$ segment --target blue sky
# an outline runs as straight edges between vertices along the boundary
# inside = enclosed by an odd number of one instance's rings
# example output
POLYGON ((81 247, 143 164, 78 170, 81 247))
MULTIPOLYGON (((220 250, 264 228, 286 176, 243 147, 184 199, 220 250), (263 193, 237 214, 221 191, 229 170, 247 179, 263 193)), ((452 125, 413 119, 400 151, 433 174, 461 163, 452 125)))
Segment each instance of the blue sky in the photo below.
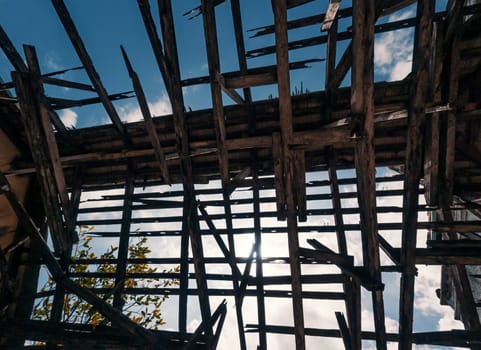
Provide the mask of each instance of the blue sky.
MULTIPOLYGON (((169 113, 170 107, 162 80, 135 0, 86 0, 82 1, 66 1, 67 6, 109 94, 132 90, 131 83, 120 54, 120 44, 125 47, 141 80, 153 113, 157 115, 169 113)), ((80 62, 50 2, 46 0, 0 0, 0 23, 23 56, 22 43, 30 44, 36 47, 43 73, 80 66, 80 62)), ((180 15, 199 5, 199 0, 182 0, 173 2, 182 79, 208 75, 201 16, 191 20, 180 15)), ((376 81, 402 79, 411 70, 412 39, 413 29, 405 29, 376 36, 376 81)), ((447 307, 439 307, 439 302, 432 293, 439 281, 439 271, 434 268, 421 267, 417 285, 418 305, 416 305, 414 331, 449 329, 460 324, 450 320, 453 312, 447 307)), ((238 70, 237 60, 229 0, 216 9, 222 72, 238 70)), ((100 106, 89 106, 59 112, 67 125, 77 128, 108 123, 108 118, 100 106)), ((244 30, 273 24, 270 0, 258 1, 242 0, 241 4, 244 17, 244 30)), ((303 86, 312 91, 321 89, 324 84, 324 62, 311 64, 313 68, 291 72, 291 88, 303 86)), ((386 311, 389 331, 396 331, 398 307, 399 274, 384 275, 386 283, 386 311)), ((211 107, 209 85, 200 85, 183 89, 186 106, 195 110, 211 107)), ((135 99, 114 103, 124 121, 133 121, 142 119, 135 99)), ((323 12, 327 2, 319 0, 288 12, 289 20, 323 12)), ((325 58, 325 46, 317 46, 307 49, 290 52, 290 61, 313 58, 325 58)), ((46 93, 50 96, 75 99, 90 97, 94 95, 68 89, 48 87, 46 93)), ((250 33, 245 32, 246 50, 275 44, 273 35, 249 39, 250 33)), ((337 327, 332 318, 310 310, 305 314, 315 328, 317 323, 328 328, 337 327)), ((289 32, 290 41, 320 35, 319 25, 289 32)), ((277 96, 276 85, 253 88, 254 99, 265 99, 270 95, 277 96)), ((284 310, 290 310, 290 305, 281 305, 267 306, 274 323, 283 323, 279 315, 284 310)), ((12 67, 1 52, 0 57, 0 77, 5 81, 9 81, 12 67)), ((275 64, 275 54, 266 57, 250 59, 248 63, 250 68, 275 64)), ((413 17, 416 8, 412 6, 381 21, 390 21, 413 17)), ((74 71, 64 74, 65 79, 88 83, 88 78, 83 71, 74 71)), ((363 298, 365 329, 370 329, 370 296, 363 298)), ((236 333, 225 329, 221 344, 237 343, 236 333)), ((288 350, 292 337, 284 344, 283 336, 270 336, 270 342, 288 350)), ((191 316, 191 328, 200 320, 194 305, 191 316)), ((340 20, 339 30, 346 30, 350 25, 349 20, 340 20)), ((400 233, 394 233, 389 238, 399 246, 400 233)), ((151 1, 154 18, 158 20, 156 1, 151 1)), ((230 315, 225 326, 235 328, 233 319, 230 315)), ((419 232, 420 247, 425 240, 425 232, 419 232)), ((242 245, 248 256, 251 240, 242 245)), ((313 347, 319 345, 319 339, 307 340, 313 347)), ((272 246, 283 242, 284 238, 272 239, 272 246)), ((353 239, 350 247, 359 248, 359 240, 353 239)), ((437 9, 443 9, 446 1, 437 1, 437 9)), ((345 42, 338 45, 338 56, 342 54, 345 42)), ((230 299, 229 314, 234 314, 233 303, 230 299)), ((266 254, 276 254, 276 249, 270 250, 266 247, 266 254)), ((247 308, 255 308, 251 301, 245 303, 247 308)), ((350 1, 343 1, 341 7, 350 6, 350 1)), ((399 205, 399 199, 392 199, 392 205, 399 205)), ((339 340, 332 344, 334 350, 339 345, 339 340)), ((166 307, 175 314, 175 307, 166 307)), ((246 323, 255 322, 247 316, 246 323)), ((220 300, 211 302, 216 305, 220 300)), ((171 327, 175 327, 175 318, 171 327)))

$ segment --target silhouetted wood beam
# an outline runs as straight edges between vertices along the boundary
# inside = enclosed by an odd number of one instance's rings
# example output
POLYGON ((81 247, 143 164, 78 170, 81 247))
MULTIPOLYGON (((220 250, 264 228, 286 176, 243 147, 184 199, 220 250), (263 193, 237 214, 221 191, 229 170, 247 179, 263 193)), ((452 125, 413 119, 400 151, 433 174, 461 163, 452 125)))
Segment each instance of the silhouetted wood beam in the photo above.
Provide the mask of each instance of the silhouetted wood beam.
MULTIPOLYGON (((332 205, 334 212, 334 216, 339 254, 344 255, 348 255, 347 244, 345 233, 344 226, 338 180, 336 168, 337 158, 335 149, 330 148, 326 151, 328 155, 328 170, 332 200, 332 205)), ((357 297, 354 288, 355 284, 360 285, 349 280, 343 283, 343 290, 346 295, 345 306, 348 317, 351 340, 351 342, 356 350, 361 348, 361 324, 357 321, 360 315, 357 315, 358 311, 355 306, 357 297)), ((331 30, 336 29, 337 22, 329 29, 331 30)))
MULTIPOLYGON (((83 106, 88 105, 100 103, 101 101, 100 97, 87 98, 79 100, 66 99, 62 98, 52 97, 47 97, 47 100, 52 107, 57 110, 83 106)), ((111 101, 115 101, 135 97, 132 95, 132 91, 125 92, 108 95, 108 97, 111 101)))
POLYGON ((99 96, 101 102, 118 133, 127 141, 127 135, 123 124, 111 100, 110 100, 106 90, 100 78, 81 38, 69 13, 67 8, 62 0, 52 0, 52 3, 57 13, 59 18, 63 25, 78 56, 84 67, 86 72, 99 96))
POLYGON ((244 99, 240 95, 235 89, 227 87, 226 82, 223 76, 218 72, 216 72, 216 78, 217 82, 220 86, 223 92, 229 96, 233 101, 240 105, 244 105, 245 103, 244 99))
MULTIPOLYGON (((164 76, 164 80, 167 85, 172 105, 177 152, 181 161, 181 169, 184 192, 184 201, 182 227, 181 252, 181 275, 179 305, 179 328, 182 334, 186 332, 187 322, 188 278, 188 242, 190 238, 196 277, 202 321, 206 322, 211 319, 210 303, 207 288, 206 275, 200 230, 195 193, 192 162, 190 157, 189 138, 185 123, 184 103, 182 89, 180 81, 180 69, 176 41, 175 29, 173 19, 171 1, 158 1, 163 41, 165 46, 165 59, 162 54, 162 49, 148 5, 148 1, 138 0, 139 5, 149 37, 161 72, 164 76), (167 73, 168 66, 172 75, 172 80, 167 73), (170 68, 165 62, 169 62, 170 68)), ((205 331, 207 348, 211 349, 213 334, 212 327, 207 327, 205 331)))
POLYGON ((27 72, 28 70, 27 66, 13 44, 1 25, 0 26, 0 46, 8 59, 13 66, 16 71, 21 72, 27 72))
POLYGON ((251 167, 247 166, 232 178, 230 182, 228 191, 229 195, 231 195, 242 181, 243 180, 251 174, 251 167))
POLYGON ((124 192, 124 196, 119 241, 118 246, 117 261, 115 273, 115 279, 114 283, 115 287, 115 291, 113 297, 113 306, 121 311, 124 303, 123 296, 124 292, 123 292, 126 280, 127 262, 129 255, 130 232, 131 228, 132 208, 133 203, 132 198, 135 188, 134 179, 135 181, 135 166, 133 162, 130 162, 128 171, 126 175, 126 183, 124 192))
POLYGON ((63 87, 68 88, 72 88, 80 90, 95 92, 95 88, 91 85, 67 80, 57 78, 53 78, 49 76, 45 76, 43 75, 41 79, 44 84, 46 84, 63 87))
MULTIPOLYGON (((400 29, 412 27, 415 23, 415 18, 409 18, 382 24, 375 25, 375 33, 380 33, 389 32, 400 29)), ((295 50, 327 43, 328 35, 321 35, 319 36, 311 37, 309 38, 296 40, 288 43, 289 50, 295 50)), ((248 58, 254 58, 276 53, 275 52, 275 46, 269 46, 251 50, 246 53, 248 58)), ((337 40, 340 41, 347 40, 352 38, 352 32, 347 30, 338 33, 337 40)))
MULTIPOLYGON (((201 7, 207 55, 207 61, 211 83, 212 111, 216 133, 216 140, 218 151, 218 156, 220 175, 222 184, 225 216, 229 249, 231 256, 235 259, 236 254, 235 250, 234 237, 231 231, 233 227, 229 191, 230 180, 228 151, 225 146, 225 141, 227 137, 226 130, 222 94, 222 80, 219 76, 221 71, 219 53, 214 4, 208 0, 201 0, 201 7)), ((241 304, 241 298, 238 278, 233 278, 233 288, 235 293, 236 311, 238 330, 241 350, 247 349, 245 337, 241 304)), ((230 90, 226 88, 229 96, 242 106, 246 102, 236 93, 232 93, 236 90, 230 90)))
POLYGON ((291 140, 293 132, 292 113, 292 104, 290 92, 290 81, 289 72, 288 49, 287 20, 287 0, 274 0, 272 4, 275 22, 275 46, 277 69, 279 104, 279 114, 281 130, 281 136, 283 156, 283 165, 286 202, 289 255, 290 257, 290 266, 292 278, 292 300, 295 334, 296 350, 305 350, 304 318, 302 299, 301 272, 299 258, 299 242, 297 228, 297 221, 294 194, 294 162, 293 155, 288 146, 291 140))
POLYGON ((399 307, 399 331, 400 337, 399 350, 410 350, 412 346, 415 277, 417 272, 415 266, 415 253, 417 238, 417 223, 418 215, 417 210, 419 199, 418 190, 423 168, 423 154, 425 119, 425 108, 429 98, 428 91, 430 58, 431 54, 430 50, 432 37, 432 16, 434 12, 434 0, 420 0, 417 4, 417 22, 415 32, 412 75, 413 74, 412 84, 410 88, 410 98, 408 106, 408 129, 406 143, 406 156, 404 168, 404 176, 403 215, 402 244, 400 260, 403 270, 401 278, 401 283, 399 307))
MULTIPOLYGON (((275 84, 277 80, 276 65, 253 68, 248 69, 246 62, 244 67, 240 71, 226 72, 221 75, 224 77, 226 87, 232 89, 245 88, 264 85, 275 84)), ((182 79, 182 86, 188 86, 200 84, 206 84, 210 83, 210 76, 201 76, 201 77, 182 79)), ((308 59, 306 60, 296 61, 289 64, 291 70, 310 68, 309 63, 321 62, 324 59, 308 59)), ((244 51, 244 61, 245 59, 245 49, 244 51)))
POLYGON ((40 247, 44 263, 50 272, 53 280, 67 290, 73 293, 90 304, 104 316, 112 322, 112 324, 117 325, 131 334, 137 336, 145 341, 147 345, 155 345, 160 349, 165 349, 162 345, 158 343, 156 337, 150 332, 132 321, 126 316, 101 299, 89 290, 81 286, 67 277, 63 271, 59 263, 53 254, 33 221, 10 187, 8 182, 2 172, 0 172, 0 183, 1 193, 6 196, 11 206, 30 238, 40 247))
POLYGON ((203 219, 207 224, 219 247, 224 255, 230 266, 233 274, 238 281, 242 275, 237 265, 236 264, 235 257, 230 253, 221 236, 218 232, 213 222, 209 216, 204 205, 200 201, 198 207, 201 213, 203 219))
POLYGON ((133 84, 133 88, 136 94, 141 111, 149 137, 153 147, 155 156, 159 164, 160 169, 164 182, 170 185, 171 181, 167 164, 165 157, 154 122, 153 122, 148 103, 141 84, 137 74, 134 70, 123 47, 121 46, 122 53, 128 72, 133 84))
POLYGON ((352 339, 346 320, 343 313, 339 312, 335 312, 336 317, 339 327, 341 336, 344 344, 345 350, 353 350, 355 349, 352 343, 351 344, 352 339))
MULTIPOLYGON (((363 252, 363 262, 373 280, 377 281, 381 280, 376 204, 375 154, 374 147, 374 31, 376 0, 363 1, 355 0, 353 4, 353 35, 352 46, 353 52, 361 52, 365 54, 357 56, 352 68, 351 109, 352 115, 351 132, 355 139, 355 160, 357 179, 357 185, 363 252)), ((372 293, 372 298, 374 321, 376 332, 376 345, 378 350, 387 350, 386 339, 384 305, 382 289, 374 289, 372 293)))

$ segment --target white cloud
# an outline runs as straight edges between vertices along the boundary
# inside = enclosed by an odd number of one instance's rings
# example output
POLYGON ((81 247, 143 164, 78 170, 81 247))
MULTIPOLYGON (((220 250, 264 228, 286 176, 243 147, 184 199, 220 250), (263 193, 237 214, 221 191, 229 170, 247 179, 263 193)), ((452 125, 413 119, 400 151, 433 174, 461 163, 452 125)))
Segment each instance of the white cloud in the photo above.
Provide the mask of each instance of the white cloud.
MULTIPOLYGON (((126 105, 119 108, 119 115, 122 121, 129 123, 138 121, 143 119, 142 114, 140 108, 137 103, 130 103, 126 105)), ((169 99, 167 95, 162 95, 159 99, 152 103, 148 103, 151 115, 154 116, 167 115, 172 113, 171 105, 169 99)))
MULTIPOLYGON (((407 28, 381 34, 376 38, 375 45, 375 59, 376 71, 380 73, 384 79, 390 81, 403 79, 411 71, 412 63, 413 35, 414 32, 412 28, 407 28)), ((396 21, 412 17, 414 15, 413 11, 406 11, 399 14, 392 15, 388 18, 388 22, 396 21)))
POLYGON ((70 109, 64 109, 66 110, 62 110, 60 114, 60 118, 63 123, 66 127, 71 128, 76 126, 78 116, 76 112, 70 109))

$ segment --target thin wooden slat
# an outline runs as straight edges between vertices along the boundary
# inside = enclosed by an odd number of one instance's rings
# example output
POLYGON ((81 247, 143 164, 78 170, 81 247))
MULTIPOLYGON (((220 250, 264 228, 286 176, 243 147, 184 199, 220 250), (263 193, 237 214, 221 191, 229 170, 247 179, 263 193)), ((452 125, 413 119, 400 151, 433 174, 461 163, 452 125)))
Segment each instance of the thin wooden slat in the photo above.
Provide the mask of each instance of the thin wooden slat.
POLYGON ((121 50, 128 72, 133 84, 133 88, 136 94, 138 101, 148 134, 154 150, 154 153, 159 164, 160 169, 164 182, 170 185, 171 182, 168 168, 163 149, 160 143, 157 131, 150 112, 149 106, 139 79, 137 73, 134 71, 126 52, 124 48, 121 45, 121 50))
POLYGON ((130 235, 129 234, 131 226, 132 210, 132 205, 133 203, 132 198, 135 188, 134 180, 135 178, 135 165, 131 162, 126 176, 126 184, 124 192, 124 197, 121 222, 120 233, 118 246, 117 261, 115 273, 115 279, 114 283, 115 287, 115 291, 113 297, 113 306, 121 311, 124 303, 123 296, 123 290, 126 282, 127 260, 129 256, 130 235))
POLYGON ((122 122, 110 99, 104 86, 99 76, 82 40, 63 0, 52 0, 52 3, 70 39, 70 40, 76 51, 78 56, 99 96, 100 100, 117 131, 127 141, 127 136, 122 122))
POLYGON ((354 347, 351 342, 351 335, 345 318, 342 312, 335 312, 336 317, 339 327, 342 339, 343 339, 344 346, 346 350, 352 350, 355 348, 354 347))
POLYGON ((296 200, 297 212, 299 222, 303 222, 307 221, 307 211, 306 188, 306 175, 305 152, 302 150, 294 150, 294 156, 295 192, 296 190, 295 196, 296 200))

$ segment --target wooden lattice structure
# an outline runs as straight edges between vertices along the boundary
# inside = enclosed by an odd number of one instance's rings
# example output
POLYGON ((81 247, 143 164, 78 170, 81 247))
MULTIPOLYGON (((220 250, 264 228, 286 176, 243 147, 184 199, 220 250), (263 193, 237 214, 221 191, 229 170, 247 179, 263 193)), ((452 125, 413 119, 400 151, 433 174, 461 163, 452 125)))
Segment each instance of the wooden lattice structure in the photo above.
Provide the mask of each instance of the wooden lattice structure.
POLYGON ((1 27, 0 45, 14 68, 11 81, 2 83, 0 119, 2 150, 0 212, 9 221, 1 224, 1 340, 6 349, 24 348, 24 339, 46 342, 49 349, 63 344, 68 348, 123 349, 215 349, 226 312, 235 314, 239 347, 267 350, 269 334, 290 334, 296 349, 306 349, 306 337, 341 338, 346 349, 361 349, 362 340, 374 340, 378 350, 387 349, 387 342, 399 342, 399 349, 412 349, 412 343, 481 348, 481 324, 465 265, 481 265, 480 240, 458 238, 481 230, 481 220, 456 221, 455 210, 470 210, 478 216, 481 187, 481 5, 474 1, 449 1, 445 10, 435 10, 435 0, 353 0, 352 8, 334 0, 326 1, 322 12, 288 22, 288 9, 307 5, 313 0, 272 0, 273 24, 257 30, 256 35, 275 35, 275 45, 245 52, 243 17, 254 14, 241 13, 240 0, 202 1, 197 11, 203 24, 209 75, 182 80, 178 54, 173 15, 170 0, 158 0, 160 24, 156 23, 148 0, 137 0, 141 16, 172 107, 172 116, 152 117, 140 80, 124 48, 122 53, 144 121, 123 124, 112 101, 132 97, 132 93, 108 95, 63 0, 51 0, 91 83, 66 81, 40 71, 34 46, 24 46, 25 62, 1 27), (412 329, 417 265, 448 265, 465 331, 414 333, 412 329), (72 264, 100 264, 99 259, 74 260, 70 259, 78 225, 94 225, 96 238, 116 238, 119 247, 116 273, 106 276, 116 280, 112 305, 96 295, 107 292, 79 287, 69 269, 72 264), (412 70, 402 81, 375 82, 374 45, 376 34, 414 27, 412 70), (177 304, 178 320, 175 331, 152 331, 139 326, 122 314, 122 294, 170 294, 177 304), (317 60, 310 57, 295 62, 289 61, 289 51, 318 46, 326 53, 324 91, 293 91, 289 73, 317 60), (125 279, 147 276, 125 276, 128 263, 180 266, 180 273, 162 273, 149 277, 178 278, 179 288, 125 288, 125 279), (221 70, 215 6, 231 6, 239 70, 231 72, 221 70), (91 304, 111 321, 111 325, 95 327, 61 323, 64 293, 74 293, 91 304), (56 110, 97 103, 102 104, 112 124, 80 129, 66 129, 56 110), (50 322, 29 320, 34 299, 45 295, 36 292, 40 264, 46 266, 57 283, 50 322), (399 273, 399 333, 386 332, 383 277, 390 273, 399 273), (141 235, 176 248, 174 254, 136 261, 128 260, 129 239, 141 235), (330 302, 338 302, 337 324, 324 328, 305 324, 306 304, 318 308, 330 302), (213 107, 203 110, 186 110, 182 88, 198 84, 209 84, 213 107), (83 100, 58 99, 44 94, 44 83, 95 92, 96 97, 83 100), (289 325, 270 324, 267 304, 279 298, 292 304, 289 325), (370 294, 375 332, 363 331, 361 324, 361 289, 370 294), (288 42, 288 31, 316 24, 324 31, 317 37, 288 42), (278 97, 261 100, 252 98, 252 87, 276 84, 278 97), (188 330, 189 306, 198 305, 202 322, 195 334, 188 330), (284 245, 277 256, 263 256, 262 248, 274 236, 284 245), (275 54, 275 65, 250 67, 247 58, 275 54), (386 23, 386 17, 412 5, 416 10, 413 17, 386 23), (418 229, 431 231, 427 246, 418 246, 418 229), (255 303, 255 322, 244 310, 248 299, 255 303), (226 296, 232 308, 212 303, 215 296, 226 296), (353 20, 349 30, 338 31, 338 20, 353 20), (352 252, 352 236, 359 237, 359 252, 352 252), (336 248, 323 241, 326 236, 337 241, 336 248), (247 245, 251 253, 240 255, 235 252, 247 245), (273 273, 270 265, 282 266, 283 273, 273 273), (47 227, 51 238, 51 247, 44 242, 47 227), (322 288, 326 285, 338 285, 335 291, 322 288), (328 274, 322 265, 331 264, 328 274), (351 86, 340 87, 345 79, 351 86))

